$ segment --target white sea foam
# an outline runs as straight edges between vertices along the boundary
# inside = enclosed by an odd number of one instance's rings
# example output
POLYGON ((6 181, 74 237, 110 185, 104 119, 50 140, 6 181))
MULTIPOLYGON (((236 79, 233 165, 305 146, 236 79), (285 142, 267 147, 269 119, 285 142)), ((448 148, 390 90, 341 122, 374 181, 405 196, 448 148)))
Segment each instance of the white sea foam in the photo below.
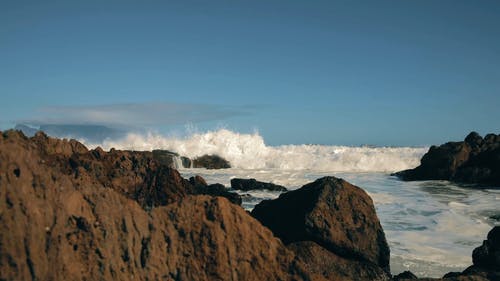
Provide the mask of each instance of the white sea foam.
POLYGON ((109 149, 113 147, 117 149, 142 150, 165 149, 173 151, 185 156, 192 158, 206 154, 216 154, 228 160, 234 168, 247 169, 309 170, 319 171, 354 172, 391 172, 411 168, 417 166, 422 155, 426 152, 427 148, 393 147, 363 147, 312 145, 293 145, 271 146, 266 145, 262 136, 257 133, 249 134, 243 134, 224 129, 202 133, 195 133, 187 137, 167 137, 159 134, 149 133, 144 135, 132 133, 128 134, 125 138, 116 140, 107 140, 100 144, 86 144, 90 147, 101 146, 105 149, 109 149))

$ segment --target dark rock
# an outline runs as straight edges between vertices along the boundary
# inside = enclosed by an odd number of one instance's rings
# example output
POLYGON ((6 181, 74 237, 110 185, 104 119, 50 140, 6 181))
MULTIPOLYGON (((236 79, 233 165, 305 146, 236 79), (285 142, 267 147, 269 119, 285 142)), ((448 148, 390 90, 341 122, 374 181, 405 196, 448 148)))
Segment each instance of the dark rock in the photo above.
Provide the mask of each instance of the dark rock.
POLYGON ((407 280, 411 280, 418 279, 418 277, 411 272, 409 271, 405 271, 393 277, 393 280, 396 281, 407 280))
POLYGON ((238 193, 228 191, 228 189, 221 184, 214 184, 208 185, 203 177, 197 175, 190 178, 189 181, 194 187, 196 195, 197 194, 226 197, 229 201, 235 204, 240 205, 242 204, 242 198, 238 193))
POLYGON ((450 273, 446 273, 443 277, 444 278, 453 278, 458 277, 463 273, 459 272, 448 272, 450 273))
POLYGON ((472 256, 474 266, 487 269, 495 269, 500 271, 500 226, 496 226, 488 233, 487 240, 483 240, 483 245, 474 249, 472 256))
POLYGON ((190 184, 196 187, 206 187, 208 185, 203 177, 197 175, 190 178, 189 179, 190 184))
POLYGON ((229 162, 223 158, 219 156, 215 155, 203 155, 203 156, 195 158, 192 162, 193 168, 199 168, 216 169, 220 169, 231 168, 231 166, 229 162))
POLYGON ((489 216, 489 218, 496 221, 500 221, 500 214, 497 214, 489 216))
POLYGON ((295 242, 288 245, 287 247, 293 251, 302 263, 304 263, 307 271, 316 274, 324 276, 328 280, 332 280, 359 281, 363 280, 370 281, 381 281, 390 280, 389 274, 377 266, 370 263, 343 258, 325 249, 314 242, 308 241, 301 242, 295 242))
POLYGON ((263 201, 253 209, 252 215, 269 228, 286 244, 302 241, 312 241, 329 251, 340 257, 376 265, 389 272, 389 248, 384 234, 371 199, 365 191, 341 179, 333 177, 324 177, 304 186, 300 189, 281 194, 278 199, 263 201))
POLYGON ((161 164, 166 166, 175 168, 175 158, 180 156, 177 153, 166 150, 153 150, 152 152, 153 158, 161 164))
POLYGON ((458 167, 468 160, 469 154, 471 150, 469 145, 463 142, 450 142, 438 147, 436 146, 431 146, 428 152, 423 157, 421 160, 421 165, 416 168, 399 172, 394 174, 404 180, 449 180, 455 173, 458 167))
POLYGON ((447 180, 464 183, 468 183, 486 185, 500 186, 500 135, 489 134, 484 139, 476 133, 472 132, 466 137, 465 141, 459 142, 449 142, 438 147, 432 146, 421 160, 421 165, 413 169, 398 172, 394 174, 404 180, 447 180))
POLYGON ((442 280, 457 281, 500 281, 500 226, 496 226, 487 234, 487 240, 483 241, 483 245, 474 249, 472 255, 473 265, 469 267, 462 272, 451 272, 444 275, 442 280))
POLYGON ((476 149, 481 147, 483 143, 483 138, 476 132, 472 132, 468 135, 467 135, 464 141, 473 149, 476 149))
POLYGON ((262 182, 258 181, 255 179, 249 179, 233 178, 235 179, 231 179, 231 188, 237 190, 247 191, 254 190, 264 190, 262 189, 273 191, 286 192, 287 190, 285 187, 271 183, 262 182))

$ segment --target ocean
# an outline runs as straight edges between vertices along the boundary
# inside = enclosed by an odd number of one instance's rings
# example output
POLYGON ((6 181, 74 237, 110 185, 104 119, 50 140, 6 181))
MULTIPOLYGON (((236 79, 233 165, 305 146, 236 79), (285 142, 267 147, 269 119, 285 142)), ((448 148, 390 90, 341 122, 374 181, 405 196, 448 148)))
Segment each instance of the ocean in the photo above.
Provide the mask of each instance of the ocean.
MULTIPOLYGON (((326 145, 292 145, 270 146, 265 144, 265 140, 258 133, 244 134, 224 129, 200 133, 193 133, 186 137, 169 137, 158 134, 129 134, 124 138, 117 140, 107 140, 98 144, 82 141, 90 148, 96 147, 138 150, 166 149, 191 158, 207 154, 216 154, 230 161, 232 168, 219 170, 198 169, 177 167, 184 177, 200 175, 209 183, 219 183, 229 186, 232 178, 254 178, 258 180, 282 185, 292 190, 323 176, 333 176, 342 178, 366 190, 374 201, 377 213, 385 232, 391 251, 391 270, 394 275, 408 269, 420 277, 440 277, 449 271, 461 271, 472 264, 471 254, 473 249, 480 245, 493 225, 500 224, 498 217, 500 213, 500 190, 484 188, 476 189, 443 181, 404 182, 390 175, 393 172, 418 166, 420 159, 428 149, 427 147, 381 147, 363 146, 359 147, 326 145)), ((278 197, 280 193, 265 191, 243 192, 243 208, 250 210, 261 201, 278 197)))

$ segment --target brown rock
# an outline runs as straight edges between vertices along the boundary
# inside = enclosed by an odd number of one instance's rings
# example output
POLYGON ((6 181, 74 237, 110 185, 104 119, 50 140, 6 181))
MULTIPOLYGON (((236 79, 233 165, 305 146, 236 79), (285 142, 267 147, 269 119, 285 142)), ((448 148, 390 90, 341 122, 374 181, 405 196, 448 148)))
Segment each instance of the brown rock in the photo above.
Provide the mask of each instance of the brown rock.
POLYGON ((383 270, 379 267, 372 264, 340 257, 318 245, 315 242, 307 241, 295 242, 286 246, 294 252, 301 262, 305 264, 307 271, 313 273, 324 276, 328 280, 362 281, 383 281, 391 279, 388 273, 383 270))
POLYGON ((341 179, 333 177, 324 177, 304 186, 300 189, 281 194, 279 198, 274 200, 266 200, 257 205, 252 212, 253 216, 270 229, 286 244, 301 241, 313 241, 329 251, 340 257, 374 264, 389 272, 389 248, 386 241, 385 236, 377 216, 371 199, 365 191, 341 179))
POLYGON ((175 172, 153 160, 150 154, 114 151, 107 153, 98 149, 86 153, 68 141, 55 142, 50 139, 29 139, 13 131, 0 134, 0 280, 311 280, 316 277, 306 272, 303 266, 287 248, 264 227, 241 208, 220 197, 180 195, 176 200, 169 201, 177 195, 152 194, 174 184, 180 188, 186 182, 175 172), (149 212, 142 207, 151 203, 155 206, 149 212), (170 203, 165 206, 158 206, 164 203, 163 198, 170 203), (132 193, 142 188, 147 188, 139 193, 132 193))

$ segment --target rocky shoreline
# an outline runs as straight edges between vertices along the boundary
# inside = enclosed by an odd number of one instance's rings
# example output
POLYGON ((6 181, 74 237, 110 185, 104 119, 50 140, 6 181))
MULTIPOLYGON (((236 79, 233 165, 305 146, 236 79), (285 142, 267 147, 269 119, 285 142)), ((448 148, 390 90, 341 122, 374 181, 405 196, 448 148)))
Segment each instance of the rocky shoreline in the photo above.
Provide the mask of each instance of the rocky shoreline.
MULTIPOLYGON (((415 279, 410 273, 391 277, 389 265, 389 249, 372 201, 364 190, 336 177, 324 177, 293 191, 282 193, 278 199, 262 201, 250 214, 240 207, 242 197, 220 185, 208 185, 201 176, 185 179, 176 171, 166 152, 104 151, 100 148, 89 150, 77 141, 53 139, 40 132, 30 138, 17 131, 9 130, 0 134, 0 280, 269 280, 400 280, 415 279)), ((500 227, 494 227, 484 243, 473 252, 473 265, 462 273, 449 273, 439 280, 500 280, 500 227)), ((262 183, 250 181, 251 186, 262 183)))

